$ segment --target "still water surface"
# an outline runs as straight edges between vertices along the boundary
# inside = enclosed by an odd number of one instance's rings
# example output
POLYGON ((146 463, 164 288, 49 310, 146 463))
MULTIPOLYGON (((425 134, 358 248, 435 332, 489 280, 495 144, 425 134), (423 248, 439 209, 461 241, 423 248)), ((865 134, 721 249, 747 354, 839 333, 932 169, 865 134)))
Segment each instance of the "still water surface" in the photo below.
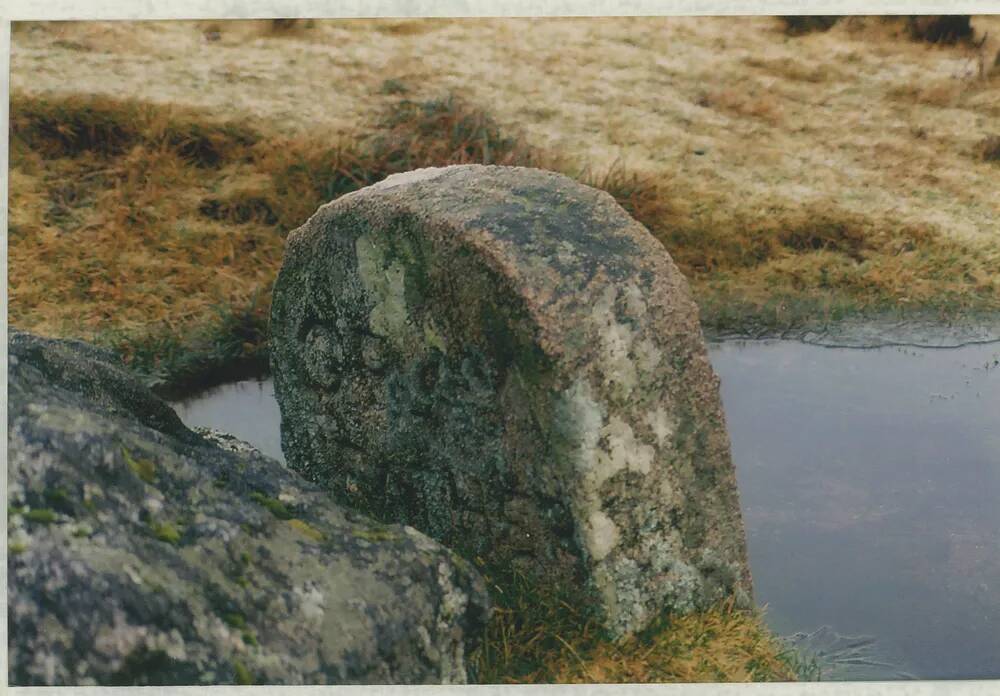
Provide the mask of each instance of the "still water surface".
MULTIPOLYGON (((801 634, 795 644, 825 655, 824 678, 882 679, 909 676, 926 679, 1000 677, 1000 343, 948 349, 893 348, 833 349, 791 341, 725 342, 710 347, 712 362, 722 381, 722 394, 736 464, 757 602, 766 605, 768 622, 781 635, 801 634)), ((282 460, 278 412, 271 381, 229 384, 173 406, 189 426, 212 426, 252 443, 264 453, 282 460)))
POLYGON ((711 359, 719 376, 737 470, 757 601, 768 605, 769 624, 779 633, 810 631, 825 624, 840 634, 875 636, 878 655, 901 670, 924 679, 1000 677, 1000 365, 1000 344, 933 350, 905 348, 831 349, 790 342, 715 345, 711 359))

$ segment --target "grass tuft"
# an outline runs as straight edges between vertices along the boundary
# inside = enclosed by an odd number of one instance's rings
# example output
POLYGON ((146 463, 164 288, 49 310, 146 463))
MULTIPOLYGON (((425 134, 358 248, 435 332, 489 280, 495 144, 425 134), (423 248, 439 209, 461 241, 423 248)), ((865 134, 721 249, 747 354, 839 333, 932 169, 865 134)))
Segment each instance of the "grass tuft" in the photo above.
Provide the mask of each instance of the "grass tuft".
POLYGON ((515 573, 501 580, 487 578, 496 608, 482 643, 471 659, 478 683, 632 683, 727 681, 788 681, 796 678, 791 655, 764 626, 761 613, 737 610, 730 601, 684 616, 665 616, 637 635, 620 641, 611 641, 579 599, 515 573))
POLYGON ((950 44, 971 40, 974 33, 969 15, 943 15, 939 16, 910 16, 906 18, 907 31, 913 40, 931 43, 950 44))
POLYGON ((406 171, 420 167, 470 163, 527 166, 537 166, 542 160, 521 138, 504 133, 492 118, 453 95, 443 98, 419 102, 403 100, 392 105, 378 123, 378 130, 370 142, 371 155, 390 172, 406 171))
POLYGON ((250 494, 251 500, 266 508, 275 517, 282 520, 290 520, 295 516, 291 513, 283 502, 276 498, 272 498, 261 492, 255 491, 250 494))
POLYGON ((104 335, 101 342, 120 351, 126 363, 144 379, 149 387, 168 398, 179 397, 195 389, 203 389, 237 379, 265 373, 268 368, 266 346, 267 337, 268 305, 262 298, 262 293, 256 292, 245 306, 236 308, 220 304, 207 308, 208 316, 186 334, 180 334, 168 323, 151 326, 146 332, 129 334, 111 331, 104 335))
POLYGON ((380 86, 379 93, 386 95, 402 95, 408 93, 409 89, 403 80, 392 78, 383 81, 382 85, 380 86))
POLYGON ((245 618, 242 614, 235 612, 227 612, 222 617, 225 623, 231 627, 243 630, 247 628, 247 623, 245 618))
MULTIPOLYGON (((977 148, 980 159, 987 162, 1000 163, 1000 135, 990 135, 979 142, 977 148)), ((1000 60, 1000 54, 998 54, 998 60, 1000 60)))
POLYGON ((814 32, 823 32, 827 31, 842 18, 838 16, 806 15, 804 16, 780 16, 779 18, 784 26, 785 33, 791 36, 798 36, 814 32))
POLYGON ((258 134, 245 124, 207 119, 201 112, 173 107, 159 107, 135 101, 122 101, 96 96, 73 96, 55 98, 19 96, 11 101, 11 137, 41 154, 52 157, 78 156, 84 153, 103 157, 121 155, 140 140, 151 149, 170 151, 199 167, 213 167, 243 151, 257 139, 258 134))

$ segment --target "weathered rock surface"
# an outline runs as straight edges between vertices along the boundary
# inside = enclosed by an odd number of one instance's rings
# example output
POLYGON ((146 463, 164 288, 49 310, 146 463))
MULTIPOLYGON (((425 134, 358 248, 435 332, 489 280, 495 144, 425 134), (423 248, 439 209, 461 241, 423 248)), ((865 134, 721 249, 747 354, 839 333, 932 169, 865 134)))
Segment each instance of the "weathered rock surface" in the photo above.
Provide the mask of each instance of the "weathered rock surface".
POLYGON ((380 525, 342 509, 324 492, 249 447, 228 441, 229 452, 186 429, 168 407, 107 356, 84 345, 42 339, 14 332, 9 343, 8 556, 9 680, 18 685, 285 683, 384 683, 463 682, 466 678, 464 659, 480 635, 488 613, 483 581, 468 564, 413 528, 380 525))
POLYGON ((752 594, 744 534, 718 386, 709 362, 689 287, 660 244, 606 194, 545 171, 502 167, 456 166, 397 175, 324 206, 290 238, 272 302, 272 365, 282 418, 282 442, 290 466, 329 488, 338 498, 385 519, 412 524, 471 558, 481 557, 494 577, 515 569, 547 584, 585 594, 580 604, 593 603, 616 636, 641 628, 666 607, 682 612, 730 595, 747 604, 752 594))
POLYGON ((201 439, 184 425, 176 413, 121 364, 113 353, 84 342, 72 340, 53 340, 12 329, 9 333, 9 352, 30 363, 56 384, 88 399, 91 403, 90 408, 109 416, 124 417, 188 443, 200 443, 201 439))

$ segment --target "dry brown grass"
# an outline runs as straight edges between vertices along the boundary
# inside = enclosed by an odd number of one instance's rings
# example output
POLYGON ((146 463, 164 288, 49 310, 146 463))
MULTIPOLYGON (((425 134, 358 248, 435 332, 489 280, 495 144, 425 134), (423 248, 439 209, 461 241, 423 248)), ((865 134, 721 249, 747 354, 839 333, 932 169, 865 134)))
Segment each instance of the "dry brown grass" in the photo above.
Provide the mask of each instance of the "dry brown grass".
MULTIPOLYGON (((283 234, 305 221, 320 204, 397 172, 425 166, 473 162, 538 166, 563 171, 610 193, 661 241, 693 284, 707 327, 716 330, 780 328, 835 319, 845 312, 907 307, 932 308, 956 312, 997 308, 1000 295, 1000 252, 951 239, 932 224, 904 224, 888 214, 858 214, 828 198, 797 200, 777 196, 750 210, 718 191, 702 189, 685 177, 643 175, 616 162, 606 169, 577 168, 572 161, 532 147, 522 137, 506 133, 482 111, 454 97, 422 102, 398 99, 373 116, 364 132, 331 141, 270 133, 265 124, 220 120, 195 110, 97 97, 38 97, 15 93, 11 113, 10 321, 19 326, 44 333, 115 341, 142 366, 172 382, 185 344, 227 344, 217 359, 240 359, 261 354, 270 288, 282 256, 283 234), (235 346, 222 334, 235 332, 247 339, 235 346)), ((907 152, 885 147, 881 156, 905 158, 907 152)), ((188 364, 182 378, 194 379, 200 372, 188 364)))
POLYGON ((761 69, 772 75, 778 76, 791 81, 802 82, 817 84, 829 81, 840 72, 829 65, 811 63, 786 57, 782 58, 768 59, 753 56, 749 56, 743 59, 742 63, 748 67, 761 69))
POLYGON ((850 212, 866 215, 890 213, 900 222, 916 226, 932 221, 944 235, 995 246, 1000 188, 988 163, 970 164, 969 152, 1000 115, 1000 83, 977 85, 980 57, 987 70, 1000 49, 1000 17, 972 17, 977 37, 989 36, 981 50, 969 45, 939 46, 910 40, 903 22, 887 23, 868 18, 847 18, 825 32, 786 38, 776 17, 429 20, 317 20, 309 30, 279 38, 266 34, 261 22, 219 22, 219 39, 209 41, 197 22, 68 22, 15 26, 11 60, 12 87, 30 93, 90 92, 115 97, 128 93, 148 102, 195 105, 213 114, 248 114, 267 122, 266 132, 329 140, 353 136, 405 86, 409 98, 422 102, 452 91, 485 108, 504 130, 519 129, 532 145, 603 172, 618 160, 645 176, 686 179, 693 190, 729 196, 732 205, 748 210, 765 209, 775 200, 830 198, 850 212), (966 95, 952 103, 932 94, 922 105, 886 94, 954 82, 966 95), (930 135, 903 160, 877 156, 877 143, 905 149, 921 129, 930 135), (727 92, 716 106, 697 106, 706 92, 727 92), (917 180, 928 171, 939 178, 931 187, 917 180), (69 50, 69 42, 93 50, 69 50))
POLYGON ((92 337, 112 329, 128 333, 148 332, 153 325, 164 325, 179 333, 215 305, 236 306, 247 304, 254 292, 266 289, 282 254, 281 238, 264 225, 228 225, 199 214, 199 202, 210 196, 255 145, 258 136, 244 125, 210 121, 181 109, 161 109, 133 102, 120 102, 99 98, 39 99, 14 97, 11 110, 11 167, 9 245, 9 321, 44 333, 92 337))
POLYGON ((634 683, 732 681, 786 681, 813 676, 800 655, 790 651, 765 627, 762 611, 736 610, 730 600, 684 615, 663 615, 637 635, 616 641, 609 639, 577 591, 559 592, 558 585, 498 569, 502 577, 486 577, 496 609, 478 650, 469 659, 479 683, 634 683))
POLYGON ((697 102, 699 106, 716 109, 726 113, 738 116, 759 119, 773 127, 779 126, 782 120, 781 108, 779 103, 772 94, 751 87, 741 86, 737 87, 708 90, 697 102))
POLYGON ((581 654, 567 643, 562 654, 554 654, 546 660, 546 680, 555 683, 637 683, 795 681, 796 677, 785 658, 784 649, 764 626, 760 616, 749 612, 737 612, 727 605, 710 610, 673 618, 641 637, 634 637, 621 643, 601 642, 581 654))
MULTIPOLYGON (((794 681, 796 677, 786 650, 765 627, 759 613, 734 610, 730 605, 721 605, 705 611, 666 618, 641 634, 617 642, 604 639, 592 626, 565 626, 565 620, 537 621, 512 630, 502 617, 494 620, 484 646, 477 655, 478 679, 481 683, 542 684, 628 683, 794 681)), ((575 610, 568 603, 559 610, 571 617, 575 610)))
MULTIPOLYGON (((886 90, 885 96, 893 100, 898 100, 908 105, 918 105, 950 110, 967 108, 973 105, 986 114, 1000 113, 996 106, 984 102, 1000 85, 1000 71, 986 73, 981 77, 971 76, 967 79, 950 78, 933 80, 921 83, 895 85, 886 90)), ((966 68, 970 73, 974 70, 979 71, 971 57, 966 68)))

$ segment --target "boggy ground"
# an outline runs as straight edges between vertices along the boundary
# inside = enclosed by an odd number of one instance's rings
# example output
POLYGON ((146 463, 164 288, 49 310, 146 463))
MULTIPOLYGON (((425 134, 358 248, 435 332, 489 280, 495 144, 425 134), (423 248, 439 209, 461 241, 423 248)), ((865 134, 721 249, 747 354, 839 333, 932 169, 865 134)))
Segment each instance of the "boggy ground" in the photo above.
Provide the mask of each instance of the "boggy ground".
MULTIPOLYGON (((264 369, 270 288, 281 261, 284 236, 330 199, 405 169, 459 162, 520 164, 555 169, 607 190, 652 231, 691 280, 707 333, 774 331, 884 313, 949 319, 1000 312, 1000 179, 997 161, 1000 67, 994 66, 1000 17, 975 17, 972 26, 985 43, 932 46, 912 41, 895 25, 866 17, 842 21, 828 31, 790 37, 774 17, 533 20, 368 20, 303 22, 277 27, 270 22, 32 23, 14 25, 12 43, 8 318, 13 325, 47 335, 79 337, 114 346, 165 395, 264 369)), ((479 671, 488 680, 668 680, 789 678, 792 659, 761 626, 759 617, 722 608, 672 623, 630 645, 611 646, 577 622, 556 597, 549 603, 504 598, 479 671)))

